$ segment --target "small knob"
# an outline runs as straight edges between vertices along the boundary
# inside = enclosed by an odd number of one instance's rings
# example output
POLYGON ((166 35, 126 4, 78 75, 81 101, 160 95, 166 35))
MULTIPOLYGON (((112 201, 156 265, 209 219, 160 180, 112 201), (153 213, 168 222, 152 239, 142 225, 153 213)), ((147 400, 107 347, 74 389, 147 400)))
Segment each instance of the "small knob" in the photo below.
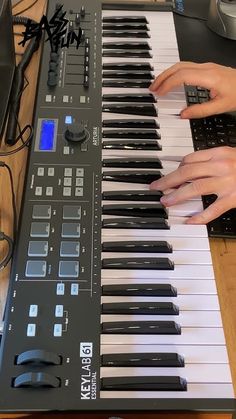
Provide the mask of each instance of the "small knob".
POLYGON ((59 59, 59 54, 55 52, 51 52, 50 55, 50 61, 56 62, 57 63, 59 59))
POLYGON ((48 86, 53 87, 55 87, 57 84, 57 74, 53 71, 49 71, 48 74, 48 78, 47 82, 48 86))
POLYGON ((57 62, 51 61, 49 63, 49 71, 51 71, 55 73, 57 72, 57 68, 58 66, 57 62))
POLYGON ((85 129, 82 124, 74 124, 76 123, 69 125, 66 130, 64 135, 66 140, 69 141, 78 142, 82 142, 86 140, 87 136, 86 130, 85 129))

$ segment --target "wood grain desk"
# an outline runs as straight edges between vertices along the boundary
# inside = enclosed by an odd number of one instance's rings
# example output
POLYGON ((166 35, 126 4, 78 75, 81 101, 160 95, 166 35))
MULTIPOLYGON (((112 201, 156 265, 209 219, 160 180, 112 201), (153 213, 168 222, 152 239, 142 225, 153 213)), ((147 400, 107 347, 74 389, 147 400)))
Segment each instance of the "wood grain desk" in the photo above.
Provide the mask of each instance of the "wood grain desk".
MULTIPOLYGON (((236 392, 236 303, 236 240, 211 239, 211 248, 222 314, 230 361, 235 391, 236 392)), ((20 115, 20 122, 22 127, 27 123, 31 122, 33 110, 34 97, 37 79, 37 72, 40 53, 37 52, 34 57, 27 70, 27 77, 29 81, 29 85, 25 90, 22 101, 22 105, 20 115)), ((4 169, 0 170, 0 230, 11 236, 12 230, 12 217, 10 185, 8 176, 4 169)), ((27 150, 24 150, 10 157, 1 159, 8 163, 12 169, 14 174, 14 184, 17 200, 17 206, 19 211, 21 200, 25 171, 25 167, 27 155, 27 150)), ((142 419, 159 419, 163 418, 168 419, 229 419, 232 415, 226 414, 192 413, 178 413, 174 414, 166 413, 143 414, 142 419)), ((10 272, 10 266, 0 273, 0 320, 3 314, 7 291, 10 272)), ((93 418, 88 414, 63 414, 59 415, 51 414, 35 414, 29 417, 35 419, 58 419, 75 418, 88 419, 93 418)), ((42 14, 45 6, 46 0, 38 0, 37 4, 32 8, 27 11, 24 15, 38 20, 42 14)), ((33 2, 31 0, 24 0, 19 6, 14 9, 14 13, 24 9, 33 2)), ((0 418, 15 418, 26 417, 24 415, 0 414, 0 418)), ((5 244, 1 242, 0 253, 1 259, 6 251, 5 244)), ((16 46, 17 52, 20 52, 18 35, 16 38, 16 46)), ((97 414, 96 419, 102 419, 108 417, 101 414, 97 414)), ((22 32, 23 28, 16 26, 16 32, 22 32)), ((138 419, 138 415, 131 415, 129 419, 138 419)), ((117 411, 116 416, 126 417, 117 411)))

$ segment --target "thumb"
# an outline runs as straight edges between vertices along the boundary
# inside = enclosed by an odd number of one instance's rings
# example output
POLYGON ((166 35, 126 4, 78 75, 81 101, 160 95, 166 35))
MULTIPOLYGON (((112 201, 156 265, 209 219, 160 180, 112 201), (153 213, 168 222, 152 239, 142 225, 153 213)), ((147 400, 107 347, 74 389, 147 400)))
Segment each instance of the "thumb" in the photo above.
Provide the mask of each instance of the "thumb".
POLYGON ((209 116, 214 114, 218 114, 224 112, 225 112, 225 105, 224 100, 220 99, 212 99, 212 100, 200 104, 192 105, 184 109, 181 113, 181 117, 185 119, 196 118, 201 118, 209 116))

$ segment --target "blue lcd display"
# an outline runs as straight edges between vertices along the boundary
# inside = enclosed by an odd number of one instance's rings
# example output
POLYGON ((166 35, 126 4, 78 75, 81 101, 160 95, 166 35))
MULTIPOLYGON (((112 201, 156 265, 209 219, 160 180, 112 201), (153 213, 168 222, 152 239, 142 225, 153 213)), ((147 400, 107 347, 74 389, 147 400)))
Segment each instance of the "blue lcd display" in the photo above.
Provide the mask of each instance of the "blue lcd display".
POLYGON ((41 126, 39 142, 39 150, 42 151, 51 151, 54 149, 55 131, 55 120, 42 120, 41 122, 41 126))

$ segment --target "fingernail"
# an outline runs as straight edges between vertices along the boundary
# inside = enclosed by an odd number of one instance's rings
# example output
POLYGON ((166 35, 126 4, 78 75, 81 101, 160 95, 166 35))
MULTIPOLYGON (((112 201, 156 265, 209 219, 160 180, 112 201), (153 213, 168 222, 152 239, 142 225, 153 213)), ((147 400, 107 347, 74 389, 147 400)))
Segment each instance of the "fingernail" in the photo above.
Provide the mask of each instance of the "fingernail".
POLYGON ((161 196, 160 202, 165 205, 168 205, 172 203, 173 201, 174 200, 170 197, 164 196, 162 198, 161 196))

